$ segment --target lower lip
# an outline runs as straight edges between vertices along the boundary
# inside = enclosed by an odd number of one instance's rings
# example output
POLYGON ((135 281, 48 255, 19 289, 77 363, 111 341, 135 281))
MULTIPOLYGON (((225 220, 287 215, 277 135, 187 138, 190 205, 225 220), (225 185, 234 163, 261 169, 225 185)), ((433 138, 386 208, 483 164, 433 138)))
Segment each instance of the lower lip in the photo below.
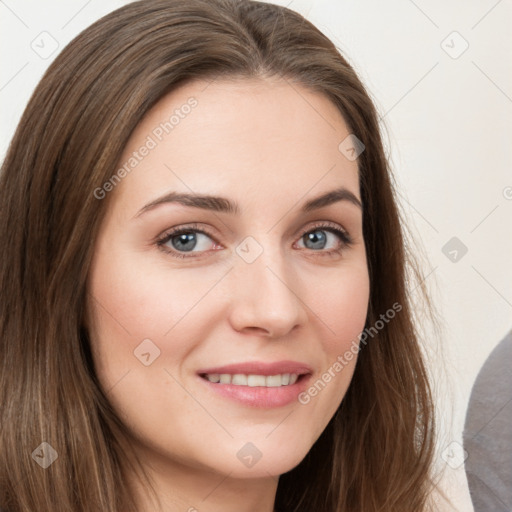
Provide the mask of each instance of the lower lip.
POLYGON ((199 376, 198 377, 209 389, 222 396, 233 400, 247 406, 258 408, 273 408, 282 407, 298 400, 298 396, 306 387, 311 375, 303 375, 295 384, 291 385, 276 387, 262 387, 258 386, 254 387, 228 384, 213 383, 199 376))

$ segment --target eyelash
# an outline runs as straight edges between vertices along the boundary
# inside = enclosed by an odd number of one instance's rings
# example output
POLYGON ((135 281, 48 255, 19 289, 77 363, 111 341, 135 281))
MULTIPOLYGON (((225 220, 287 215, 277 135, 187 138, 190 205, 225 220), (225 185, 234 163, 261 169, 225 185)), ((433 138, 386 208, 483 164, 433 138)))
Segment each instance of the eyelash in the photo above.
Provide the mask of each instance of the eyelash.
MULTIPOLYGON (((165 244, 174 237, 182 234, 201 233, 211 238, 216 242, 212 234, 203 228, 199 228, 198 224, 192 224, 189 226, 184 226, 170 229, 159 236, 155 242, 159 249, 172 256, 179 259, 200 257, 205 251, 200 252, 197 256, 192 256, 185 252, 181 253, 178 251, 165 247, 165 244)), ((348 232, 339 228, 336 224, 328 222, 321 222, 309 228, 300 235, 299 239, 302 239, 306 234, 322 230, 333 233, 339 237, 341 241, 340 247, 329 251, 321 251, 310 250, 314 253, 319 253, 314 256, 327 257, 333 257, 338 255, 347 248, 353 246, 353 240, 348 232)))

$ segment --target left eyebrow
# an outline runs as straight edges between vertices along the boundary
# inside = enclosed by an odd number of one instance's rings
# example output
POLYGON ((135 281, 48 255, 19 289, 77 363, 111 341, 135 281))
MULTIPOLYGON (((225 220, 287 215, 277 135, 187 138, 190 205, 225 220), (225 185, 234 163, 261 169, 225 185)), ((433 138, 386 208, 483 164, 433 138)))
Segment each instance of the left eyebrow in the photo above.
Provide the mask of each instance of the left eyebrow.
MULTIPOLYGON (((240 207, 237 203, 225 197, 184 193, 171 192, 161 197, 154 200, 144 206, 134 217, 138 217, 144 213, 155 208, 161 204, 172 203, 177 203, 185 206, 234 215, 240 215, 240 207)), ((346 201, 362 209, 362 203, 353 192, 344 187, 341 187, 323 194, 304 203, 300 210, 305 213, 328 206, 337 202, 346 201)))
POLYGON ((308 201, 302 206, 301 210, 304 214, 313 210, 328 206, 339 201, 347 201, 362 209, 362 203, 352 192, 344 187, 339 188, 321 195, 313 199, 308 201))

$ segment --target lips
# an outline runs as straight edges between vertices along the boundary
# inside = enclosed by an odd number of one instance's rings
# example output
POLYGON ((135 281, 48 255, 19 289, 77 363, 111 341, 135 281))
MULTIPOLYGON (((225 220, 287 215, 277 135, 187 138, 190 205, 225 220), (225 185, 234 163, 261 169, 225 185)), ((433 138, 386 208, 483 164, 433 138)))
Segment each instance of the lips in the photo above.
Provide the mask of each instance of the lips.
POLYGON ((272 363, 256 362, 247 362, 201 369, 197 373, 202 383, 214 394, 246 406, 261 408, 267 408, 282 407, 296 400, 299 393, 304 390, 312 373, 311 367, 303 363, 291 361, 281 361, 272 363))

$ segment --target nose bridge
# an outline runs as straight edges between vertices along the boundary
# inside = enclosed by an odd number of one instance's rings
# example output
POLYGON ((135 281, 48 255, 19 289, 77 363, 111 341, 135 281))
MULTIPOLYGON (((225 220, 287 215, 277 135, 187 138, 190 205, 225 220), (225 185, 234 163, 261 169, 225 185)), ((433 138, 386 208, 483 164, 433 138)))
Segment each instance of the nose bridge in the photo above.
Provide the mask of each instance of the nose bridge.
POLYGON ((237 329, 252 328, 259 328, 267 330, 274 336, 283 336, 296 325, 304 320, 304 307, 298 296, 297 285, 298 281, 293 277, 293 269, 286 260, 280 245, 272 242, 272 235, 257 240, 252 237, 248 237, 235 249, 238 256, 232 277, 235 281, 233 301, 234 303, 232 320, 237 329))

